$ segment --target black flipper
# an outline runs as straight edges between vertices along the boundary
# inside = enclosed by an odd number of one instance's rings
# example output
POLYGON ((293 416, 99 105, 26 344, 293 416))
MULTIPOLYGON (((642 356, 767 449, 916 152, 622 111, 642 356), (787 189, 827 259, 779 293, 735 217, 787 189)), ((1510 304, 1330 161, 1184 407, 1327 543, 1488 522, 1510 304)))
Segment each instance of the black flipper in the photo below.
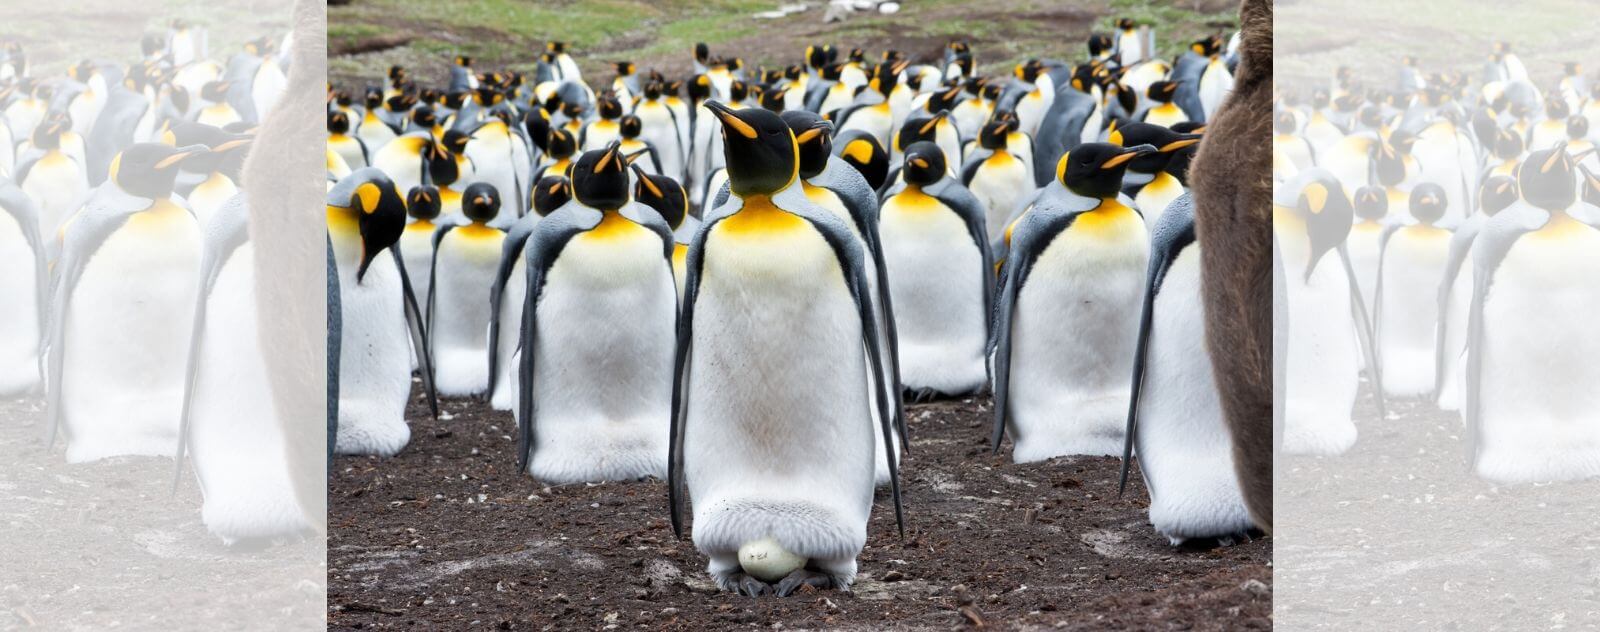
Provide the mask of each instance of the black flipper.
MULTIPOLYGON (((1384 273, 1387 251, 1387 245, 1394 234, 1404 226, 1400 224, 1392 224, 1385 227, 1380 235, 1379 252, 1379 258, 1374 281, 1374 302, 1371 313, 1371 326, 1368 330, 1371 336, 1372 356, 1380 362, 1383 355, 1381 344, 1382 311, 1383 305, 1384 273)), ((1383 385, 1380 381, 1375 384, 1377 389, 1383 389, 1383 385)))
MULTIPOLYGON (((436 292, 437 270, 439 248, 446 234, 457 226, 453 224, 445 224, 436 228, 431 240, 430 264, 429 269, 429 293, 423 300, 425 331, 434 331, 434 318, 436 303, 436 292)), ((432 347, 433 340, 430 336, 428 340, 429 347, 428 352, 430 357, 435 353, 432 347)))
POLYGON ((501 328, 500 313, 508 280, 525 245, 530 233, 517 231, 514 226, 512 231, 508 232, 502 248, 502 255, 497 269, 490 296, 491 308, 488 341, 488 381, 489 387, 485 398, 492 398, 497 381, 499 358, 498 342, 501 328))
POLYGON ((1018 222, 1009 256, 1002 271, 1002 293, 997 303, 994 327, 994 339, 991 343, 993 360, 994 404, 994 425, 991 437, 992 453, 998 453, 1006 431, 1010 371, 1011 337, 1015 305, 1023 285, 1038 254, 1058 235, 1069 228, 1082 211, 1058 214, 1039 212, 1027 214, 1018 222))
POLYGON ((405 314, 413 345, 417 352, 419 372, 433 418, 438 419, 438 403, 431 357, 423 316, 418 307, 410 281, 405 269, 398 244, 390 248, 401 279, 404 298, 405 314))
POLYGON ((1356 323, 1358 336, 1369 367, 1369 374, 1372 379, 1375 400, 1380 418, 1386 416, 1386 408, 1382 386, 1381 367, 1378 362, 1372 334, 1372 325, 1367 312, 1345 244, 1341 243, 1336 249, 1345 272, 1350 289, 1352 310, 1356 323))
POLYGON ((1436 400, 1440 396, 1446 379, 1446 371, 1450 350, 1446 349, 1449 326, 1448 308, 1454 286, 1473 243, 1476 231, 1463 226, 1457 229, 1456 236, 1452 238, 1448 253, 1444 275, 1437 296, 1437 321, 1435 335, 1435 381, 1432 397, 1436 400), (1464 234, 1469 230, 1473 231, 1471 235, 1464 234))
POLYGON ((340 386, 340 369, 342 357, 342 301, 336 263, 330 236, 327 245, 328 264, 327 295, 327 390, 326 394, 328 415, 327 424, 327 472, 331 478, 333 470, 332 465, 337 436, 340 386))
POLYGON ((688 404, 686 389, 689 381, 690 357, 693 329, 692 325, 694 306, 697 298, 703 263, 703 249, 708 235, 720 219, 707 221, 695 235, 686 253, 685 268, 685 288, 678 318, 669 431, 668 493, 670 521, 676 538, 683 539, 683 456, 684 414, 688 404))
POLYGON ((541 221, 524 246, 525 276, 526 289, 520 326, 518 393, 518 438, 519 472, 526 473, 531 462, 531 455, 536 446, 534 417, 536 413, 534 385, 534 372, 536 368, 537 318, 537 304, 545 279, 545 275, 571 237, 598 224, 600 218, 595 218, 595 223, 585 227, 578 226, 562 213, 565 206, 541 221))

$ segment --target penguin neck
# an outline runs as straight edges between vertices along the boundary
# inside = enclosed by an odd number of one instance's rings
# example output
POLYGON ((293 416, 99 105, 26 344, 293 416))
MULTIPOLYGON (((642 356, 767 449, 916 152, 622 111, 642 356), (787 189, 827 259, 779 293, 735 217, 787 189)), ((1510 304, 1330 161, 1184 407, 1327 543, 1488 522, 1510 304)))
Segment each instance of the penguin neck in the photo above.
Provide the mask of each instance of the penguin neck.
POLYGON ((620 209, 593 209, 601 213, 601 217, 598 223, 584 234, 590 238, 601 239, 608 239, 620 236, 637 227, 636 223, 622 215, 620 209))
POLYGON ((435 224, 429 219, 424 219, 418 218, 406 225, 405 230, 408 232, 414 231, 431 233, 435 228, 435 224))
POLYGON ((776 194, 763 194, 741 195, 741 209, 717 224, 735 234, 752 236, 787 231, 799 228, 807 224, 805 219, 778 206, 774 201, 776 194))
POLYGON ((338 207, 330 205, 326 206, 326 216, 329 232, 332 239, 339 240, 359 235, 359 220, 357 211, 353 208, 338 207))

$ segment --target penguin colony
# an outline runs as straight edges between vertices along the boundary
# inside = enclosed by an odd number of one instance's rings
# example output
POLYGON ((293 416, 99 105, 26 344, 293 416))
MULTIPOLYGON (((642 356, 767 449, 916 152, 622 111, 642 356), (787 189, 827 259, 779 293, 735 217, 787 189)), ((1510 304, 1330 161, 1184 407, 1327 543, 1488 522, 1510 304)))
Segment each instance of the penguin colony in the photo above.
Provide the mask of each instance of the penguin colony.
POLYGON ((1410 56, 1401 61, 1393 78, 1361 76, 1342 68, 1328 85, 1279 95, 1274 110, 1274 218, 1280 275, 1278 327, 1287 327, 1287 349, 1277 355, 1283 375, 1283 450, 1301 454, 1338 454, 1358 440, 1352 417, 1361 372, 1378 395, 1380 412, 1385 398, 1420 398, 1460 415, 1468 438, 1467 459, 1474 473, 1493 482, 1537 482, 1600 477, 1600 400, 1592 387, 1600 345, 1586 316, 1600 301, 1592 279, 1600 265, 1600 205, 1600 85, 1591 85, 1578 63, 1567 63, 1556 83, 1537 85, 1508 44, 1495 43, 1480 73, 1425 73, 1410 56))
POLYGON ((0 397, 44 396, 48 421, 47 448, 63 443, 69 464, 127 455, 176 457, 178 477, 190 456, 204 500, 201 519, 223 542, 264 541, 316 531, 322 510, 303 508, 293 488, 283 424, 275 410, 258 325, 248 197, 241 176, 259 124, 288 88, 289 38, 256 38, 220 60, 209 56, 204 28, 175 20, 165 35, 147 34, 139 44, 142 54, 133 61, 82 59, 61 75, 33 73, 27 52, 13 42, 0 49, 0 242, 0 397))
POLYGON ((887 486, 903 531, 897 472, 909 444, 904 401, 995 392, 994 449, 1010 434, 1018 463, 1069 455, 1139 455, 1153 498, 1150 519, 1174 544, 1196 538, 1229 542, 1251 531, 1206 350, 1198 249, 1186 174, 1205 127, 1232 87, 1239 39, 1202 38, 1173 60, 1156 58, 1148 31, 1125 19, 1116 34, 1093 34, 1083 60, 1026 60, 1009 76, 979 76, 972 47, 953 41, 934 63, 914 63, 906 54, 810 46, 788 67, 757 67, 694 45, 692 75, 675 79, 619 61, 605 82, 589 83, 562 42, 550 42, 530 73, 479 71, 466 56, 454 58, 446 84, 424 84, 396 65, 379 85, 328 91, 328 219, 341 321, 335 452, 392 455, 407 443, 405 409, 414 365, 441 395, 476 397, 516 417, 521 470, 547 483, 666 478, 673 527, 680 535, 692 500, 693 539, 721 590, 785 596, 803 587, 849 589, 878 484, 887 486))

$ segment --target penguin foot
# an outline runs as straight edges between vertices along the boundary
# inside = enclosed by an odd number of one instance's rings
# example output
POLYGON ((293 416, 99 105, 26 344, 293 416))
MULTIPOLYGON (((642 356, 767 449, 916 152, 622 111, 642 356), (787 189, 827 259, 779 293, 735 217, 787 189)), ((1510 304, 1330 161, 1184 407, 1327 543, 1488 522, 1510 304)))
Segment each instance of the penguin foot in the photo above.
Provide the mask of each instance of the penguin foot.
POLYGON ((755 597, 774 594, 774 587, 770 584, 759 580, 745 573, 737 572, 718 578, 719 588, 725 591, 737 593, 744 596, 755 597))
POLYGON ((932 401, 942 395, 939 391, 929 388, 920 388, 918 389, 908 389, 907 392, 912 403, 924 403, 932 401))
POLYGON ((825 589, 834 588, 836 585, 832 576, 827 574, 802 568, 792 572, 778 583, 776 593, 777 597, 787 597, 808 586, 814 589, 825 589))

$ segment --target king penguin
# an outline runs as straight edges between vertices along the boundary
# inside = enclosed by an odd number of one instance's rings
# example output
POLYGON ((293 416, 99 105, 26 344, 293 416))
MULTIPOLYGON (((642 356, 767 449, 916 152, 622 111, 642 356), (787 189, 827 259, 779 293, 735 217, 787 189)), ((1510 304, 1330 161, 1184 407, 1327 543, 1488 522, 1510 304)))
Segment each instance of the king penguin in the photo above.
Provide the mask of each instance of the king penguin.
MULTIPOLYGON (((419 301, 419 307, 424 305, 431 290, 431 269, 434 249, 433 238, 441 224, 449 223, 439 221, 441 210, 441 196, 439 190, 431 185, 420 185, 412 188, 406 193, 405 208, 409 219, 396 245, 399 251, 403 267, 419 301)), ((413 369, 418 365, 413 355, 413 369)))
POLYGON ((1600 477, 1600 393, 1593 386, 1600 378, 1600 367, 1593 360, 1600 351, 1591 316, 1600 306, 1600 294, 1594 291, 1593 279, 1600 268, 1600 177, 1583 169, 1581 198, 1577 193, 1574 162, 1564 143, 1531 153, 1517 170, 1522 199, 1486 221, 1473 246, 1473 296, 1469 313, 1464 413, 1471 442, 1468 455, 1475 474, 1490 481, 1515 483, 1600 477))
MULTIPOLYGON (((706 215, 688 254, 688 271, 675 360, 668 490, 673 531, 681 536, 683 487, 694 500, 694 544, 711 559, 707 569, 721 590, 750 595, 789 595, 801 587, 848 589, 856 574, 856 559, 864 545, 874 492, 874 420, 882 436, 892 435, 890 403, 876 396, 867 379, 884 373, 872 298, 866 282, 867 256, 841 219, 810 201, 801 186, 795 136, 779 115, 760 109, 735 110, 713 101, 708 110, 721 121, 732 196, 706 215), (743 560, 776 556, 793 561, 781 569, 743 566, 743 560)), ((885 451, 897 521, 902 516, 894 451, 885 451)))
POLYGON ((885 199, 878 215, 890 295, 897 307, 895 315, 901 379, 905 388, 924 398, 935 394, 962 395, 981 391, 988 379, 984 358, 994 294, 993 262, 986 233, 984 208, 975 196, 947 174, 944 151, 931 141, 921 141, 908 146, 904 170, 905 188, 885 199))
POLYGON ((685 276, 685 265, 688 246, 700 225, 699 219, 689 214, 687 193, 680 183, 666 176, 647 173, 636 165, 632 165, 636 175, 634 197, 640 203, 657 211, 672 231, 674 244, 671 260, 676 288, 681 302, 685 276))
POLYGON ((520 342, 518 335, 509 333, 520 327, 525 294, 524 247, 535 226, 545 217, 571 200, 570 182, 565 176, 551 175, 540 180, 533 189, 533 212, 519 219, 503 238, 499 263, 490 293, 491 309, 488 343, 488 367, 491 390, 490 403, 495 410, 511 411, 517 399, 516 385, 512 378, 514 356, 520 342))
POLYGON ((69 216, 80 209, 89 190, 85 166, 66 151, 63 140, 70 132, 71 121, 63 114, 57 113, 48 116, 35 127, 31 134, 32 150, 19 157, 15 177, 23 192, 38 204, 41 214, 39 227, 43 236, 54 236, 69 216))
POLYGON ((1380 361, 1384 395, 1392 397, 1414 397, 1433 393, 1435 385, 1435 328, 1438 316, 1437 292, 1448 254, 1451 231, 1439 223, 1449 207, 1448 194, 1439 184, 1428 182, 1417 185, 1411 193, 1409 208, 1412 222, 1393 224, 1385 230, 1381 243, 1373 313, 1375 350, 1380 361))
POLYGON ((993 364, 995 413, 992 446, 997 452, 1007 430, 1014 441, 1013 460, 1019 464, 1065 455, 1114 455, 1122 452, 1128 389, 1138 328, 1137 318, 1149 254, 1149 235, 1139 212, 1117 200, 1127 163, 1157 150, 1149 146, 1124 148, 1104 143, 1088 143, 1061 156, 1056 177, 1071 195, 1045 195, 1005 233, 1011 243, 1003 268, 990 351, 993 364))
POLYGON ((9 297, 0 308, 0 321, 8 324, 0 330, 0 396, 11 397, 34 393, 41 385, 40 351, 43 347, 47 311, 48 274, 42 235, 39 230, 40 212, 32 200, 9 180, 0 179, 0 296, 9 297))
POLYGON ((1016 125, 1009 120, 986 122, 979 134, 979 147, 969 154, 961 170, 962 184, 978 199, 984 210, 987 239, 998 239, 1004 230, 1008 219, 1025 198, 1034 191, 1032 169, 1007 148, 1006 138, 1016 125))
POLYGON ((656 212, 632 201, 629 167, 616 142, 603 149, 584 153, 572 169, 572 200, 538 222, 524 247, 525 302, 520 319, 520 340, 515 379, 518 386, 519 469, 549 484, 664 476, 666 469, 672 355, 677 302, 670 262, 672 239, 669 227, 656 212))
POLYGON ((181 162, 206 150, 201 146, 173 147, 142 142, 127 149, 111 166, 111 186, 100 187, 65 229, 53 287, 48 360, 48 407, 52 439, 58 428, 68 436, 67 461, 77 463, 118 455, 170 455, 178 436, 184 372, 201 259, 201 231, 191 212, 172 198, 172 187, 181 162))
POLYGON ((1344 242, 1352 223, 1353 208, 1336 176, 1323 168, 1306 169, 1275 191, 1273 227, 1286 272, 1287 311, 1294 330, 1289 345, 1283 450, 1296 454, 1339 454, 1352 447, 1358 433, 1352 419, 1363 359, 1372 374, 1378 372, 1370 335, 1371 327, 1344 242))
POLYGON ((488 351, 487 332, 491 314, 488 298, 500 257, 505 232, 490 225, 499 215, 502 203, 499 193, 491 184, 480 182, 468 186, 463 193, 462 210, 468 224, 440 226, 433 236, 425 331, 429 332, 430 356, 434 358, 437 392, 447 396, 479 395, 489 389, 487 362, 488 351))
POLYGON ((1130 123, 1110 132, 1113 144, 1126 146, 1149 145, 1156 147, 1158 152, 1137 158, 1130 162, 1123 186, 1124 193, 1130 196, 1153 232, 1164 210, 1186 191, 1184 184, 1168 170, 1173 158, 1183 150, 1199 143, 1202 137, 1197 134, 1182 134, 1165 127, 1144 123, 1130 123))
POLYGON ((1152 232, 1152 254, 1146 278, 1127 419, 1121 484, 1125 486, 1130 460, 1136 446, 1140 469, 1150 496, 1150 523, 1175 546, 1199 537, 1229 540, 1253 527, 1235 472, 1232 445, 1206 344, 1200 247, 1195 241, 1193 198, 1186 192, 1165 209, 1152 232))
POLYGON ((432 371, 421 314, 399 254, 394 248, 405 227, 405 205, 392 181, 380 171, 371 167, 354 172, 329 191, 327 201, 328 230, 338 271, 342 329, 340 339, 341 348, 361 353, 342 353, 339 369, 338 423, 335 452, 339 454, 373 454, 391 457, 409 443, 410 431, 404 416, 411 391, 410 349, 417 349, 423 386, 433 412, 437 413, 432 371))

